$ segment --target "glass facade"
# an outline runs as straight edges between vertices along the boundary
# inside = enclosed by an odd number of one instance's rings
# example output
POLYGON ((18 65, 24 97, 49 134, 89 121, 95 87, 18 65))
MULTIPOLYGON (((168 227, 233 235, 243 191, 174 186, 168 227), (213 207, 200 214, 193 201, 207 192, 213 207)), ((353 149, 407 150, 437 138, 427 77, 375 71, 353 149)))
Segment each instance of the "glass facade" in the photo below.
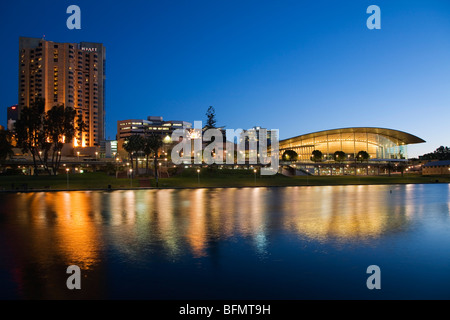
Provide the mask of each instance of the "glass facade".
POLYGON ((393 159, 407 159, 407 144, 425 142, 421 139, 416 137, 402 132, 389 129, 369 128, 350 128, 342 129, 330 130, 301 136, 280 141, 280 156, 286 150, 292 150, 297 153, 301 162, 310 162, 313 150, 319 150, 322 152, 324 161, 333 160, 333 156, 336 151, 342 151, 346 154, 347 160, 352 160, 361 151, 365 151, 370 155, 370 159, 384 160, 393 159))

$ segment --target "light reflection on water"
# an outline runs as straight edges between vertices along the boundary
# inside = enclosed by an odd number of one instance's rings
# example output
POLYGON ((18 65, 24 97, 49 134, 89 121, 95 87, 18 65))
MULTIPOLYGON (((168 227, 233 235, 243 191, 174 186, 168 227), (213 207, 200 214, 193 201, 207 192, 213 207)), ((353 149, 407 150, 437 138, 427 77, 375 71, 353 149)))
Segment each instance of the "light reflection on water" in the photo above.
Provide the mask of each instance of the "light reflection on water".
MULTIPOLYGON (((85 272, 87 285, 82 298, 115 297, 115 291, 124 291, 124 285, 115 288, 110 277, 120 275, 126 282, 138 275, 150 282, 158 276, 171 278, 166 274, 181 266, 180 273, 192 274, 202 286, 213 273, 224 297, 233 298, 233 292, 227 292, 229 276, 244 270, 265 267, 247 277, 267 281, 265 297, 274 298, 271 294, 275 279, 271 279, 271 272, 286 272, 292 267, 304 271, 303 275, 282 274, 287 278, 298 281, 317 268, 316 263, 341 264, 340 257, 350 265, 368 258, 366 252, 371 247, 373 257, 388 252, 394 268, 395 257, 408 254, 420 247, 427 253, 426 241, 436 250, 437 243, 448 252, 450 227, 449 185, 425 185, 381 186, 334 186, 314 187, 159 190, 1 194, 0 223, 1 238, 0 251, 1 280, 9 284, 10 291, 3 289, 2 295, 7 298, 76 298, 75 293, 68 293, 65 287, 65 267, 76 264, 85 272), (204 274, 196 274, 199 267, 204 274), (149 275, 151 269, 155 274, 149 275)), ((137 291, 137 297, 160 297, 157 292, 149 293, 142 289, 137 291)), ((287 288, 283 298, 309 297, 292 293, 293 288, 287 288)), ((432 257, 437 261, 450 262, 446 252, 444 256, 432 257)), ((191 298, 182 289, 176 297, 191 298)), ((255 295, 243 298, 258 297, 261 288, 255 290, 255 295)), ((247 287, 247 294, 253 294, 247 287)))

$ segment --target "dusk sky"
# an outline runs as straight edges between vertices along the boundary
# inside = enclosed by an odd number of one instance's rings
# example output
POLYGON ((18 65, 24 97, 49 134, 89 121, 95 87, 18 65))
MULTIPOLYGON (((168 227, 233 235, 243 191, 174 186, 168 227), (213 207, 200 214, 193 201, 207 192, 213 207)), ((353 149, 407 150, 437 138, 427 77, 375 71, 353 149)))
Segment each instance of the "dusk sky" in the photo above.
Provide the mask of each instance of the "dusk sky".
POLYGON ((450 146, 450 18, 450 1, 395 1, 365 0, 343 1, 228 0, 154 1, 30 1, 16 0, 0 2, 0 33, 2 46, 0 52, 2 83, 0 87, 0 124, 6 126, 6 107, 17 104, 18 72, 18 42, 20 36, 44 38, 57 42, 100 42, 106 46, 106 138, 115 139, 117 120, 145 119, 149 116, 163 116, 165 120, 205 121, 208 106, 215 106, 219 126, 247 129, 257 125, 271 129, 279 129, 281 139, 321 130, 358 126, 383 127, 409 132, 424 139, 427 143, 409 147, 409 157, 433 151, 441 145, 450 146), (66 8, 73 3, 81 8, 81 30, 68 30, 66 8), (381 30, 368 30, 366 8, 373 3, 381 8, 381 30))

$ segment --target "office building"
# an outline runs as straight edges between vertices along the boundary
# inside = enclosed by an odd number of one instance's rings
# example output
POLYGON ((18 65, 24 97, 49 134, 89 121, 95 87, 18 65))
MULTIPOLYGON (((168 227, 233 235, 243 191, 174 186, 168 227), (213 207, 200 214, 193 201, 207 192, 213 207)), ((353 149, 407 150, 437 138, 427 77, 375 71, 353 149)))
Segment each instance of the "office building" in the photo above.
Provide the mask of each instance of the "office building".
POLYGON ((174 130, 179 129, 188 129, 192 127, 191 123, 184 121, 164 121, 162 117, 158 117, 150 116, 145 120, 139 119, 141 120, 134 119, 118 121, 117 126, 117 140, 123 140, 132 135, 138 134, 143 135, 147 135, 156 134, 160 135, 164 138, 171 135, 174 130))
POLYGON ((127 138, 133 135, 149 136, 155 134, 161 136, 165 145, 166 146, 172 144, 171 136, 174 130, 179 129, 188 129, 192 128, 192 124, 185 121, 164 121, 163 117, 155 116, 149 116, 147 120, 141 119, 133 119, 118 121, 117 124, 117 151, 124 157, 127 153, 123 150, 123 145, 127 138))

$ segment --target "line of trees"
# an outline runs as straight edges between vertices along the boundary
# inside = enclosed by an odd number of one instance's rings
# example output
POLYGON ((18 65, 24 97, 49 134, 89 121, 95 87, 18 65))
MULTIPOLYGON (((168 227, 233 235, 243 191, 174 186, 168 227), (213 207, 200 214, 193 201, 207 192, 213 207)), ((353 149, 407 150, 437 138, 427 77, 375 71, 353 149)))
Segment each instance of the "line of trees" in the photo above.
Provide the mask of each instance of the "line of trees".
MULTIPOLYGON (((291 150, 287 150, 283 153, 282 157, 282 161, 297 161, 298 159, 298 155, 295 151, 291 150)), ((319 150, 314 150, 311 155, 310 159, 315 162, 319 162, 323 161, 324 157, 323 153, 319 150)), ((346 159, 346 153, 342 151, 336 151, 333 155, 333 160, 341 163, 345 161, 346 159)), ((370 159, 370 155, 365 151, 359 151, 356 156, 355 160, 358 161, 362 162, 366 161, 370 159)))
POLYGON ((420 157, 420 159, 425 160, 450 160, 450 148, 448 147, 441 146, 434 151, 435 152, 425 154, 420 157))
MULTIPOLYGON (((362 150, 358 152, 355 158, 355 160, 362 162, 367 161, 371 158, 368 152, 362 150)), ((319 150, 314 150, 312 153, 311 157, 311 161, 317 162, 321 162, 322 161, 324 157, 323 153, 319 150)), ((339 162, 344 162, 346 159, 346 153, 342 151, 336 151, 333 155, 333 157, 334 161, 339 162)))
POLYGON ((15 124, 15 138, 17 143, 17 147, 21 148, 24 153, 30 153, 33 160, 34 169, 34 174, 38 175, 38 167, 40 164, 49 175, 56 175, 61 163, 61 152, 65 143, 71 143, 76 133, 75 120, 76 112, 73 108, 62 105, 58 105, 45 112, 45 99, 37 98, 30 106, 22 108, 19 119, 15 124))
POLYGON ((158 163, 157 162, 158 154, 163 145, 163 141, 161 136, 156 134, 152 134, 144 136, 140 135, 132 135, 126 139, 123 146, 124 150, 128 152, 129 157, 132 168, 134 168, 134 161, 136 161, 136 170, 138 167, 138 154, 143 153, 146 158, 146 172, 148 175, 149 163, 149 159, 151 155, 153 156, 154 166, 154 175, 156 180, 158 181, 158 170, 157 172, 158 163))

